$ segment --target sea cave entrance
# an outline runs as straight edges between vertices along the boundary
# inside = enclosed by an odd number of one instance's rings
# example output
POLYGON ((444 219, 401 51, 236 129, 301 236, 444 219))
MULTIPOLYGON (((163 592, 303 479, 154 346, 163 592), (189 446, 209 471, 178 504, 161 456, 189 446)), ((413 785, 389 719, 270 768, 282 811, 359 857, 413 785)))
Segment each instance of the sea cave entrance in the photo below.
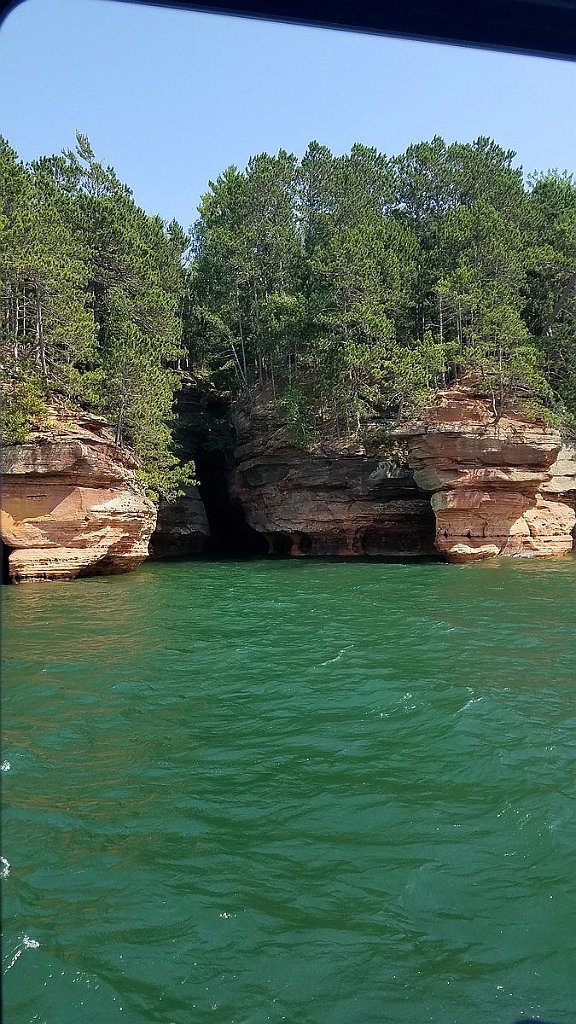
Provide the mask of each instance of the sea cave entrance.
POLYGON ((243 510, 231 499, 229 487, 229 476, 231 468, 230 457, 226 450, 200 448, 194 454, 194 458, 200 494, 207 514, 211 535, 204 549, 205 554, 219 556, 236 556, 240 555, 254 557, 265 556, 268 552, 268 543, 265 537, 250 527, 246 520, 243 510))
POLYGON ((13 549, 11 548, 2 541, 0 541, 2 562, 1 577, 0 584, 7 584, 11 583, 9 565, 9 558, 13 549))

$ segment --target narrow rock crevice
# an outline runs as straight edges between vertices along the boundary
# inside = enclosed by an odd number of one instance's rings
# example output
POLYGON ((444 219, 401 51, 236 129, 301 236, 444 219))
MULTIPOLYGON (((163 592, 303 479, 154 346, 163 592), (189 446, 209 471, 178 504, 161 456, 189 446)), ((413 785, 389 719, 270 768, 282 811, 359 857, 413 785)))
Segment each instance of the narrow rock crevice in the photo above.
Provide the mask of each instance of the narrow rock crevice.
POLYGON ((13 549, 0 540, 1 556, 2 560, 1 577, 0 583, 4 584, 11 584, 9 564, 9 558, 13 549))
POLYGON ((249 526, 241 506, 232 500, 229 489, 230 458, 227 452, 221 449, 210 450, 199 448, 194 455, 199 494, 205 509, 210 529, 210 535, 207 539, 204 548, 204 554, 209 555, 231 556, 235 555, 262 556, 269 553, 269 545, 266 537, 249 526))
POLYGON ((273 556, 282 558, 371 557, 429 555, 434 551, 434 518, 428 494, 418 489, 407 466, 398 466, 378 457, 349 451, 340 444, 327 445, 329 450, 310 450, 292 442, 285 426, 265 409, 261 414, 231 406, 229 396, 203 391, 192 384, 183 386, 177 397, 178 439, 182 457, 195 460, 196 508, 185 509, 186 500, 178 499, 171 510, 160 507, 157 530, 151 546, 151 557, 198 553, 210 556, 273 556), (201 544, 195 552, 179 546, 196 529, 201 544), (205 525, 202 533, 199 515, 201 510, 205 525))

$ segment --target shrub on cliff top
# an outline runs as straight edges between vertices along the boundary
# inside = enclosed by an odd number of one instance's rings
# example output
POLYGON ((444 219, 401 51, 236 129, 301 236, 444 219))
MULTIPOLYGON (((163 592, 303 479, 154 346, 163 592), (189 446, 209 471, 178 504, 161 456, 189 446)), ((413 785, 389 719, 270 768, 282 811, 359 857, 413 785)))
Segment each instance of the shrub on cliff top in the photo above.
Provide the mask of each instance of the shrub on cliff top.
POLYGON ((34 380, 26 381, 22 380, 2 387, 0 412, 1 416, 1 439, 3 444, 15 444, 25 442, 34 429, 41 429, 48 419, 48 408, 41 390, 34 380))

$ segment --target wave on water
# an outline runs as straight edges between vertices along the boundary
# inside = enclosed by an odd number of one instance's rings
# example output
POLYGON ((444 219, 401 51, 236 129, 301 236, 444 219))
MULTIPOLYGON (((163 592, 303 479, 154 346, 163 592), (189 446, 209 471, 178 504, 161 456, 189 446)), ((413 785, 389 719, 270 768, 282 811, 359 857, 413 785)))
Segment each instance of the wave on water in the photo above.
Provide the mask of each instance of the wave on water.
POLYGON ((38 949, 41 943, 25 934, 23 934, 18 944, 12 952, 10 961, 5 968, 6 971, 12 969, 25 950, 34 949, 38 949))
POLYGON ((570 940, 576 918, 573 797, 576 654, 573 606, 576 563, 549 571, 512 565, 483 570, 442 564, 189 563, 148 565, 141 573, 58 586, 7 588, 4 603, 3 739, 18 779, 4 778, 3 848, 17 863, 2 886, 5 945, 4 1010, 9 1024, 197 1024, 461 1024, 465 1021, 574 1024, 576 981, 570 940))

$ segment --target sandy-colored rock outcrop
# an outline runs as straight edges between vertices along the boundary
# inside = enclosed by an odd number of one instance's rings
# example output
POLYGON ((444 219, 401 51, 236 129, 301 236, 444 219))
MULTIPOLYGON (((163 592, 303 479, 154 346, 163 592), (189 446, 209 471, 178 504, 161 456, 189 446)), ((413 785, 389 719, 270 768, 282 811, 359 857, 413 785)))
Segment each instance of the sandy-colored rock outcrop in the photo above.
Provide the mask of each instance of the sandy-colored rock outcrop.
POLYGON ((231 479, 232 495, 241 506, 250 527, 267 538, 270 553, 316 556, 363 556, 424 554, 433 550, 434 521, 428 496, 417 487, 410 470, 375 456, 369 457, 360 450, 326 444, 309 451, 288 442, 283 428, 275 429, 263 417, 250 421, 238 415, 236 419, 240 443, 235 452, 236 466, 231 479))
POLYGON ((8 554, 8 573, 13 582, 70 579, 80 575, 117 573, 133 569, 147 557, 149 540, 156 521, 156 508, 135 486, 136 462, 130 454, 118 448, 105 421, 98 417, 52 410, 51 426, 37 432, 25 443, 6 446, 3 453, 0 534, 8 554))
POLYGON ((436 547, 448 560, 462 562, 496 556, 550 557, 568 554, 573 548, 576 517, 576 450, 563 442, 558 431, 544 424, 530 421, 520 414, 509 413, 495 420, 490 401, 455 386, 440 395, 437 404, 420 422, 406 425, 398 433, 407 443, 410 463, 417 485, 432 493, 431 503, 436 517, 436 547))
POLYGON ((550 478, 542 484, 541 491, 547 496, 561 496, 562 500, 572 504, 576 503, 576 441, 564 441, 556 459, 549 469, 550 478))

